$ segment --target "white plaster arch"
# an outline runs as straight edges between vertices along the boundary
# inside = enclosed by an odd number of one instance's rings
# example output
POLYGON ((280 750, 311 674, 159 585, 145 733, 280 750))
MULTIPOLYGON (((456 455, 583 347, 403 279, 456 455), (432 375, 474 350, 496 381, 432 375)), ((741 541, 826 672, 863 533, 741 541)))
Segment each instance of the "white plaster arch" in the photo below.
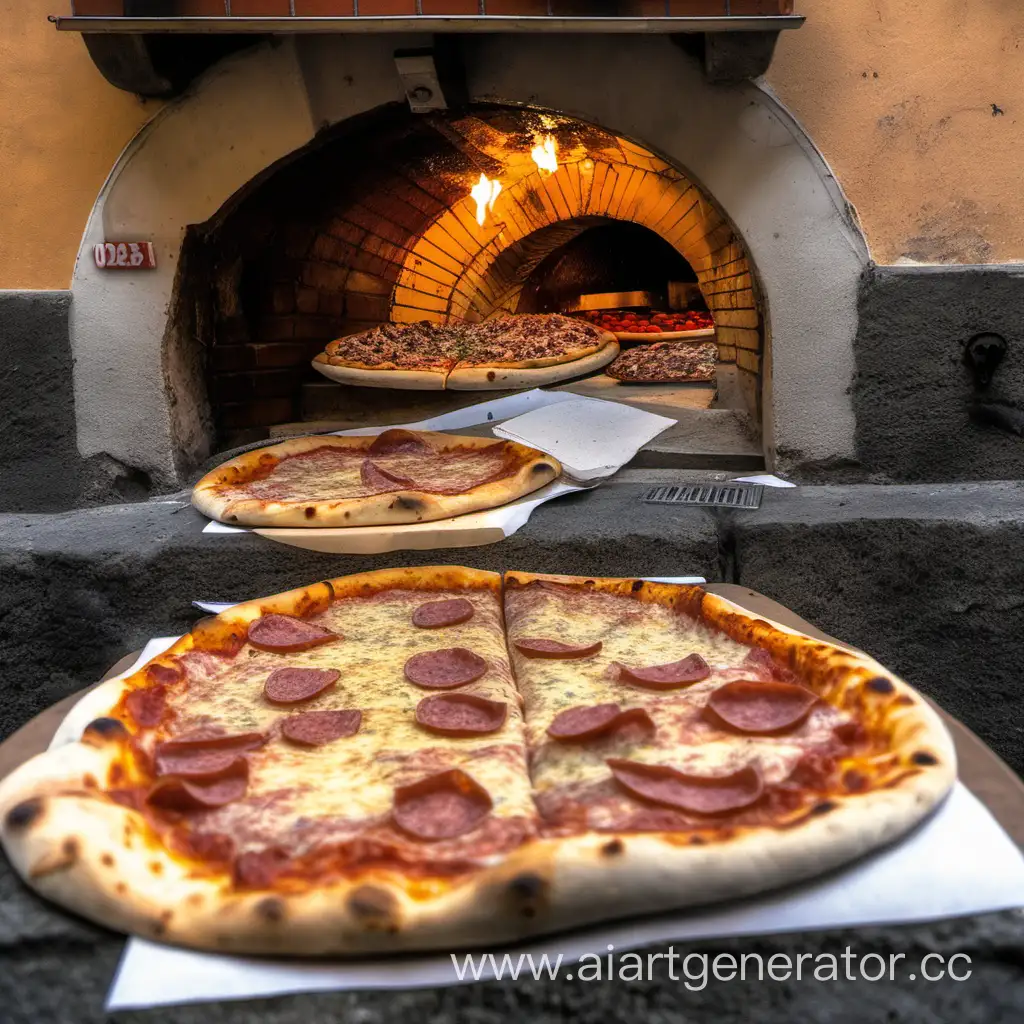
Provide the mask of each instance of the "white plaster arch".
MULTIPOLYGON (((486 36, 469 39, 465 51, 471 99, 548 107, 592 122, 658 151, 712 195, 742 237, 758 276, 766 311, 764 432, 770 465, 854 457, 854 419, 848 389, 853 377, 857 284, 869 251, 830 169, 800 127, 763 84, 709 86, 695 63, 664 37, 577 37, 486 36)), ((124 151, 101 193, 88 222, 73 280, 72 330, 79 449, 86 456, 102 452, 151 473, 160 485, 179 483, 179 453, 200 443, 188 434, 194 414, 172 383, 177 369, 165 361, 164 342, 178 256, 187 226, 207 220, 247 182, 312 139, 315 130, 404 97, 391 56, 410 39, 384 36, 327 36, 287 39, 227 59, 150 122, 124 151), (153 239, 160 265, 155 272, 100 272, 92 265, 92 245, 105 239, 153 239)))

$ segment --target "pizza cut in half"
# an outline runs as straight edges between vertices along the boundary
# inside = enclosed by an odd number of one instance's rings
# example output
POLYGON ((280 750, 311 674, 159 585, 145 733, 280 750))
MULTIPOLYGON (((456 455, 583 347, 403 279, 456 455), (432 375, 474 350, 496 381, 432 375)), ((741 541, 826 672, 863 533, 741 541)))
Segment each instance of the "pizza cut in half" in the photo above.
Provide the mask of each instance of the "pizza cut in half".
POLYGON ((621 353, 605 370, 608 376, 626 383, 672 383, 709 382, 715 380, 718 349, 714 342, 693 343, 666 341, 637 347, 621 353))
POLYGON ((491 390, 541 386, 592 372, 612 361, 620 351, 614 335, 595 326, 561 314, 524 314, 497 317, 480 323, 455 322, 447 324, 429 322, 380 324, 370 330, 331 341, 312 364, 320 373, 342 383, 376 387, 435 390, 491 390))
POLYGON ((0 838, 19 875, 42 895, 115 929, 196 948, 253 953, 331 955, 486 946, 600 921, 737 898, 815 876, 901 837, 940 803, 955 781, 954 747, 936 712, 912 689, 872 660, 753 618, 700 588, 638 581, 487 573, 458 566, 386 570, 345 577, 239 606, 206 620, 135 673, 102 684, 83 698, 61 728, 62 744, 24 764, 0 785, 0 838))
POLYGON ((192 502, 199 511, 222 522, 245 526, 319 528, 409 524, 436 520, 506 504, 555 480, 562 471, 558 461, 542 452, 508 440, 392 428, 374 437, 323 435, 294 438, 235 457, 204 476, 193 489, 192 502))

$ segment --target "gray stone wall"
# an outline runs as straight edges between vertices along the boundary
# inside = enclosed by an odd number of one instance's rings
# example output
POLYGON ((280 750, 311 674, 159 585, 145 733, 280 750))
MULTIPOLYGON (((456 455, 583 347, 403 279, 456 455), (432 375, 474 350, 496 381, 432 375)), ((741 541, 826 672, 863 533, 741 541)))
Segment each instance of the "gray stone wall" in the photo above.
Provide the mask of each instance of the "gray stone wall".
POLYGON ((859 325, 855 344, 856 372, 853 390, 858 467, 847 467, 848 474, 895 481, 934 481, 1022 479, 1024 469, 1024 265, 972 267, 871 267, 862 277, 859 299, 859 325), (991 331, 1004 336, 1009 348, 990 385, 980 391, 963 359, 964 345, 974 334, 991 331))
POLYGON ((0 291, 0 508, 0 512, 50 512, 113 501, 136 500, 150 494, 148 477, 102 454, 84 460, 77 451, 72 357, 68 325, 71 296, 70 291, 0 291))

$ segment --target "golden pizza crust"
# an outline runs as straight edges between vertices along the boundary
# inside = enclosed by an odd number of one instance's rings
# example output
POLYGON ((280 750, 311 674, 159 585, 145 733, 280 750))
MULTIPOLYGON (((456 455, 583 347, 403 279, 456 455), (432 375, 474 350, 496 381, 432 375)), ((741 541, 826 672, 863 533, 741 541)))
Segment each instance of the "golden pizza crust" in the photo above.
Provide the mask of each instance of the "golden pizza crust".
MULTIPOLYGON (((42 895, 112 928, 186 946, 227 952, 296 955, 355 954, 489 946, 604 920, 736 898, 816 876, 896 840, 929 814, 948 793, 956 777, 953 743, 937 715, 919 695, 876 662, 750 616, 697 587, 639 581, 507 573, 506 589, 547 583, 654 604, 723 629, 733 640, 765 647, 829 701, 857 707, 868 720, 885 704, 884 721, 894 755, 905 770, 880 790, 831 797, 800 820, 786 825, 727 829, 713 842, 691 843, 689 833, 617 833, 609 831, 530 841, 471 870, 451 877, 409 876, 393 869, 368 868, 326 884, 243 892, 233 890, 224 876, 167 850, 140 813, 93 794, 121 753, 125 735, 103 723, 85 728, 82 739, 33 758, 0 783, 0 838, 19 875, 42 895)), ((345 598, 369 597, 394 588, 435 594, 478 589, 498 596, 502 583, 498 574, 446 566, 387 570, 334 579, 237 606, 199 624, 156 663, 196 647, 215 650, 243 625, 268 612, 310 616, 345 598)), ((114 710, 126 689, 146 684, 145 670, 102 685, 88 698, 97 718, 114 710)))
POLYGON ((619 344, 612 339, 590 354, 570 361, 560 361, 537 367, 495 364, 490 366, 473 364, 458 364, 447 377, 445 387, 450 390, 481 390, 538 387, 576 377, 599 369, 615 359, 619 353, 619 344))
MULTIPOLYGON (((326 499, 298 494, 288 498, 239 497, 235 491, 253 480, 267 479, 277 465, 291 456, 323 448, 368 450, 377 437, 321 435, 289 439, 272 446, 243 453, 206 474, 193 488, 192 503, 199 511, 213 519, 234 525, 261 527, 324 528, 393 525, 433 521, 506 504, 553 482, 561 473, 561 464, 549 455, 520 444, 488 437, 475 437, 416 430, 415 435, 438 453, 452 452, 453 466, 457 467, 459 454, 504 445, 509 473, 456 494, 442 494, 402 486, 380 494, 326 499)), ((317 479, 311 471, 311 483, 317 479)))
POLYGON ((432 369, 401 369, 371 368, 363 364, 347 363, 337 357, 328 357, 322 353, 316 356, 310 365, 325 377, 340 383, 366 387, 387 388, 406 390, 444 390, 448 371, 444 368, 432 369))

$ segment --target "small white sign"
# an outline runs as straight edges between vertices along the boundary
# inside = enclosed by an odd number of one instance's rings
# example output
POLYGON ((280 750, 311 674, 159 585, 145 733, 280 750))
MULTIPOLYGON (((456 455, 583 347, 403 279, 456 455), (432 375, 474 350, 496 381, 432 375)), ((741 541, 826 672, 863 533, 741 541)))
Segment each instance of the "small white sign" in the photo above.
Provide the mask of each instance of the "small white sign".
POLYGON ((94 261, 98 269, 155 269, 156 265, 155 251, 151 241, 132 242, 116 242, 108 241, 94 246, 94 261))

